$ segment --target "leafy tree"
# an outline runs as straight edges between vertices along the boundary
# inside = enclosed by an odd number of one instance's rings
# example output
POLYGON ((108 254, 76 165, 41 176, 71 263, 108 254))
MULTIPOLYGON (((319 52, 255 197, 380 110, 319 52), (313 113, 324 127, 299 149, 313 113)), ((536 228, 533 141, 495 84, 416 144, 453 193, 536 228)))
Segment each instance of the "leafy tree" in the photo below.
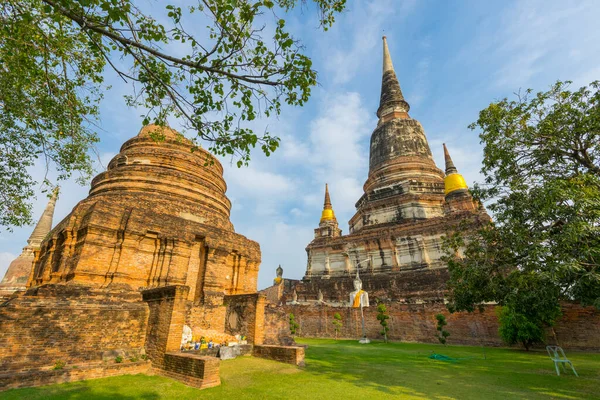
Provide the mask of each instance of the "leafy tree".
POLYGON ((441 344, 446 345, 448 335, 450 337, 450 333, 443 328, 447 325, 447 324, 445 316, 442 314, 436 314, 435 319, 436 317, 437 323, 436 331, 436 336, 438 340, 441 344))
POLYGON ((570 300, 600 308, 600 83, 596 82, 574 91, 567 90, 570 82, 557 82, 550 90, 533 95, 529 89, 514 100, 502 99, 483 110, 471 128, 481 130, 480 137, 484 146, 483 172, 486 181, 473 189, 474 196, 484 202, 496 221, 475 231, 458 231, 446 239, 450 277, 450 309, 472 311, 487 302, 495 302, 504 307, 501 313, 502 335, 510 342, 532 343, 540 339, 543 326, 551 326, 560 315, 560 300, 570 300))
MULTIPOLYGON (((268 132, 256 133, 244 123, 263 116, 279 115, 282 104, 301 106, 307 101, 317 80, 317 74, 299 42, 286 31, 286 21, 278 16, 308 1, 301 0, 199 0, 188 6, 158 2, 141 7, 133 0, 5 0, 0 6, 0 223, 6 226, 31 223, 30 202, 35 182, 27 170, 38 160, 57 171, 59 181, 77 173, 85 180, 93 173, 90 150, 99 139, 97 132, 99 105, 107 88, 104 83, 105 69, 110 70, 132 87, 124 102, 130 106, 145 109, 144 123, 168 124, 168 117, 178 118, 189 129, 197 133, 197 139, 208 142, 212 153, 237 159, 238 167, 249 162, 251 149, 258 146, 267 156, 277 149, 280 139, 268 132)), ((345 6, 345 0, 311 0, 318 11, 321 27, 326 30, 345 6)))
POLYGON ((290 313, 289 316, 289 326, 290 332, 292 336, 295 336, 299 327, 299 324, 295 321, 295 317, 293 313, 290 313))
POLYGON ((377 307, 378 314, 377 315, 377 319, 382 327, 380 334, 384 336, 384 340, 387 344, 388 339, 387 337, 387 333, 389 330, 388 324, 387 320, 391 317, 387 314, 387 310, 385 304, 383 303, 379 303, 377 307))
POLYGON ((342 327, 342 318, 340 314, 339 313, 335 313, 333 317, 333 322, 335 333, 335 338, 337 341, 338 335, 342 327))
POLYGON ((500 325, 499 332, 500 336, 506 343, 511 345, 521 343, 527 351, 532 344, 543 342, 544 336, 544 331, 541 324, 536 321, 531 320, 528 316, 515 311, 514 309, 513 309, 506 306, 498 308, 498 316, 500 325))

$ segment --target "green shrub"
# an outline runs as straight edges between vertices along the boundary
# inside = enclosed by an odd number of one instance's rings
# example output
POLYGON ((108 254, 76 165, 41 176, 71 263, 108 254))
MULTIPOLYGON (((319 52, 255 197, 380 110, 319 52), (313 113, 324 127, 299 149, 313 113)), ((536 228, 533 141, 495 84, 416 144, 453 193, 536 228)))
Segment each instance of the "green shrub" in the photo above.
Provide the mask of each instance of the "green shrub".
POLYGON ((65 367, 66 363, 63 361, 60 360, 56 361, 53 367, 54 370, 61 370, 65 367))
POLYGON ((501 337, 507 344, 512 345, 517 343, 521 343, 527 351, 534 343, 542 343, 544 339, 544 330, 541 322, 536 323, 530 319, 525 315, 520 313, 509 307, 503 306, 498 310, 499 328, 499 333, 501 337))
POLYGON ((123 362, 123 358, 122 356, 118 356, 115 358, 115 362, 117 363, 121 363, 123 362))
POLYGON ((385 304, 383 303, 379 303, 377 307, 378 314, 377 315, 377 319, 380 323, 382 327, 380 334, 384 336, 384 340, 387 344, 388 339, 387 337, 387 333, 389 330, 388 324, 387 320, 391 317, 387 314, 387 310, 385 304))
POLYGON ((342 318, 340 314, 339 313, 335 313, 333 317, 333 322, 335 333, 335 338, 337 341, 339 331, 341 330, 342 326, 342 318))
POLYGON ((289 324, 290 332, 292 336, 296 335, 297 329, 299 328, 299 324, 295 321, 295 317, 293 313, 290 313, 289 318, 289 324))
POLYGON ((443 328, 447 325, 447 324, 445 316, 442 314, 437 314, 435 317, 437 321, 436 334, 436 336, 438 340, 441 344, 446 345, 448 335, 450 337, 450 333, 443 328))

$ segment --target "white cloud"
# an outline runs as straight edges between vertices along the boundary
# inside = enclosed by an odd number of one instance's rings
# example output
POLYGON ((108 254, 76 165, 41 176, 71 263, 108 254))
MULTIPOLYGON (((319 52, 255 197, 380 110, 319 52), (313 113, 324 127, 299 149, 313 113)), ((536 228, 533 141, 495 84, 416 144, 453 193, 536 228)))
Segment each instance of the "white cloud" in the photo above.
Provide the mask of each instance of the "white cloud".
POLYGON ((263 197, 278 196, 293 191, 295 187, 290 179, 282 175, 276 173, 263 170, 253 164, 249 166, 240 168, 230 167, 227 173, 229 185, 236 187, 236 192, 243 192, 248 196, 261 198, 263 197))
POLYGON ((288 224, 283 222, 269 221, 262 224, 249 227, 244 230, 243 234, 250 238, 259 242, 261 246, 262 256, 262 261, 260 269, 259 288, 263 288, 269 286, 275 276, 275 270, 280 263, 284 270, 284 277, 297 279, 301 278, 304 274, 306 266, 306 255, 305 248, 312 239, 314 234, 312 225, 309 220, 307 224, 288 224))
MULTIPOLYGON (((600 32, 597 28, 597 20, 599 11, 598 2, 594 0, 573 2, 538 0, 516 2, 503 13, 498 20, 499 25, 491 27, 487 33, 480 36, 478 46, 488 54, 483 55, 498 66, 493 74, 495 86, 502 87, 508 86, 515 90, 521 87, 529 87, 540 77, 547 77, 551 71, 557 73, 553 80, 544 83, 548 85, 557 79, 577 79, 582 75, 586 75, 590 69, 596 69, 600 58, 598 51, 589 51, 600 43, 600 32)), ((474 53, 468 47, 465 52, 482 57, 481 53, 474 53)))
MULTIPOLYGON (((357 192, 362 193, 361 180, 365 179, 368 169, 368 147, 367 140, 376 124, 376 120, 368 110, 362 104, 361 97, 358 93, 349 92, 329 95, 322 100, 319 114, 310 125, 311 159, 313 180, 321 185, 328 182, 334 207, 341 211, 347 211, 354 210, 354 203, 360 196, 356 197, 357 192)), ((304 199, 312 199, 309 195, 304 199)), ((318 193, 323 193, 321 188, 318 193)))

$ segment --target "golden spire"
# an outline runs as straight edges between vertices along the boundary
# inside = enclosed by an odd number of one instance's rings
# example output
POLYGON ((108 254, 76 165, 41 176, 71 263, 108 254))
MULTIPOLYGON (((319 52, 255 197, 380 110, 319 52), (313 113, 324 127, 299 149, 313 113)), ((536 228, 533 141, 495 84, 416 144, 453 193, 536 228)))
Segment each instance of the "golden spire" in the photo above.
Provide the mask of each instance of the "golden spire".
POLYGON ((320 222, 326 221, 329 220, 336 220, 336 219, 332 206, 328 189, 328 184, 326 184, 325 191, 324 207, 323 210, 320 222))
POLYGON ((445 194, 447 195, 454 192, 461 191, 467 191, 468 187, 464 178, 458 171, 453 162, 451 158, 445 143, 443 145, 444 150, 445 162, 445 172, 446 176, 444 180, 445 188, 445 194))

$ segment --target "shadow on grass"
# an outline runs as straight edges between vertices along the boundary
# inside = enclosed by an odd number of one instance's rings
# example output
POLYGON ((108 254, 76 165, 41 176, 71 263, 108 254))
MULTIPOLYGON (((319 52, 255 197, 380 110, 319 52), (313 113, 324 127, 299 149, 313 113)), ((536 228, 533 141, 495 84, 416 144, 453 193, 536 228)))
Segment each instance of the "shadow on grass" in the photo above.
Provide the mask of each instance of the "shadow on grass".
MULTIPOLYGON (((124 388, 120 381, 115 379, 102 379, 102 384, 96 379, 84 381, 72 382, 64 384, 52 385, 34 388, 15 389, 4 392, 0 392, 0 398, 4 400, 15 400, 19 399, 38 400, 64 399, 75 400, 87 400, 92 399, 107 400, 111 399, 116 400, 131 400, 135 399, 152 400, 157 400, 163 397, 149 385, 145 387, 134 387, 124 388), (123 392, 135 390, 135 393, 129 394, 123 392)), ((134 375, 138 377, 143 375, 134 375)))

